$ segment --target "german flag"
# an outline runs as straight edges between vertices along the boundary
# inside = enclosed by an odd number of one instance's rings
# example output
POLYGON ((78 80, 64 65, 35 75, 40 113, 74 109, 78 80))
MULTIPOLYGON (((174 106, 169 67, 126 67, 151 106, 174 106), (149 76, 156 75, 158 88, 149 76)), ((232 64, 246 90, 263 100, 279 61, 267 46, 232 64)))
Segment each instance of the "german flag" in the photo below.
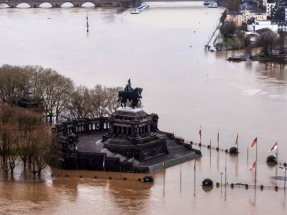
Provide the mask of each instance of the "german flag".
POLYGON ((256 137, 251 145, 251 147, 252 147, 257 144, 257 139, 256 137))

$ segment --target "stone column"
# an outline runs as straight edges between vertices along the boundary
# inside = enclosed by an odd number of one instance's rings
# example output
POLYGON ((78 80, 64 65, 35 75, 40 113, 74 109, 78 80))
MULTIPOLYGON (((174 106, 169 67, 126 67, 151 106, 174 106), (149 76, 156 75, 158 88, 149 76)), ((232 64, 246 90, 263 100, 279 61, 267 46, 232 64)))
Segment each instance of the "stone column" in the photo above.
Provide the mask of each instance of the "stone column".
POLYGON ((150 128, 151 122, 148 122, 147 129, 147 133, 150 134, 151 133, 150 128))
POLYGON ((121 136, 125 135, 124 134, 124 128, 125 127, 121 126, 121 136))

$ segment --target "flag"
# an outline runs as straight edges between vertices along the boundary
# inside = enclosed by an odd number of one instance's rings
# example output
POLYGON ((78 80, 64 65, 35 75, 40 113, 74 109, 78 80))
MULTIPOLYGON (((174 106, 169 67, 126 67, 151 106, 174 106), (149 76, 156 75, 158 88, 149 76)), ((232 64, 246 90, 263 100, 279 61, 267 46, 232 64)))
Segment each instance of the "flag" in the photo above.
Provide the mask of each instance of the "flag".
POLYGON ((276 149, 277 149, 278 145, 277 141, 268 152, 270 152, 276 149))
POLYGON ((251 147, 252 147, 257 144, 257 139, 256 137, 251 145, 251 147))
POLYGON ((201 129, 200 127, 199 134, 201 138, 201 129))
POLYGON ((194 172, 196 169, 196 162, 194 162, 194 172))
POLYGON ((103 163, 103 169, 105 166, 105 156, 104 154, 103 163))
POLYGON ((256 167, 256 160, 250 168, 249 171, 256 167))
POLYGON ((217 142, 219 142, 219 131, 217 137, 217 142))
POLYGON ((235 145, 238 145, 238 135, 237 133, 236 142, 235 140, 235 145))

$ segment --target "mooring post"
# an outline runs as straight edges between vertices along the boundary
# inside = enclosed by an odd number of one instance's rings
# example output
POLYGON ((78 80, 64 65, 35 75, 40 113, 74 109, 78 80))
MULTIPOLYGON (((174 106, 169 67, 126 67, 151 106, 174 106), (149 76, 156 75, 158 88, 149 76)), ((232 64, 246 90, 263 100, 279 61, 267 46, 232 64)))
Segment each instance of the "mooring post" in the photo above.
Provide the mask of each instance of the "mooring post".
POLYGON ((181 191, 181 169, 180 171, 180 193, 181 191))

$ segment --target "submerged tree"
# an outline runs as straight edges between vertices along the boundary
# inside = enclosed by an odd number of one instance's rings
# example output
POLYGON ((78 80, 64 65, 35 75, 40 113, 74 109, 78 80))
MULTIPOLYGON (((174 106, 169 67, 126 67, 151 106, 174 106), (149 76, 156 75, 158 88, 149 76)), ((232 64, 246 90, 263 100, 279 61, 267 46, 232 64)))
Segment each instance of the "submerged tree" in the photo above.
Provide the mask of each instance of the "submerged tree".
POLYGON ((273 47, 276 43, 278 37, 277 34, 271 31, 269 31, 262 34, 258 37, 256 41, 256 45, 259 47, 262 47, 264 52, 265 56, 269 56, 270 53, 272 53, 273 47))
POLYGON ((48 161, 50 156, 50 152, 52 140, 52 138, 50 130, 43 126, 41 126, 32 132, 29 138, 31 150, 32 151, 31 162, 28 169, 33 175, 35 179, 36 175, 36 174, 40 175, 42 170, 46 167, 48 161))
POLYGON ((32 132, 37 129, 42 124, 41 119, 41 115, 37 113, 28 111, 23 111, 18 113, 16 119, 15 118, 16 126, 16 130, 15 134, 18 148, 18 154, 23 162, 25 168, 27 164, 27 161, 31 161, 31 159, 33 152, 31 146, 30 137, 32 132))

